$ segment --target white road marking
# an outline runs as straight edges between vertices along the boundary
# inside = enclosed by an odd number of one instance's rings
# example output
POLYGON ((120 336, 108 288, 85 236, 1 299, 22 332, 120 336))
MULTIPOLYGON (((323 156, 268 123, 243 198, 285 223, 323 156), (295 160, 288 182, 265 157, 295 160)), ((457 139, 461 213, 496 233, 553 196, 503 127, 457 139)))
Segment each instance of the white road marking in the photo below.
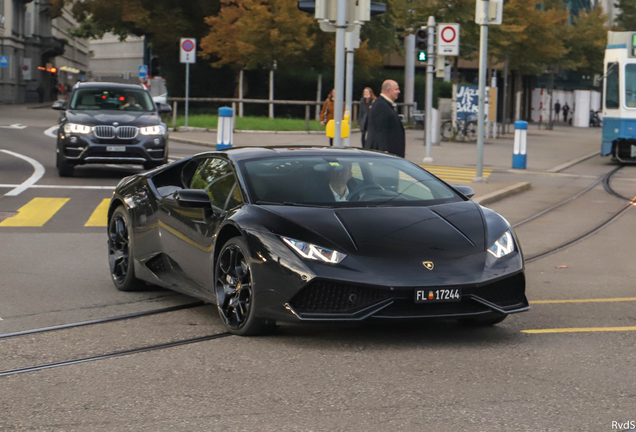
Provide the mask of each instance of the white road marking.
POLYGON ((0 126, 0 128, 15 129, 23 129, 27 128, 27 126, 19 124, 12 124, 14 125, 6 126, 0 126))
POLYGON ((5 196, 16 196, 35 184, 35 183, 41 179, 45 172, 44 166, 37 161, 29 157, 7 150, 0 150, 0 151, 13 156, 24 160, 30 163, 34 168, 34 173, 23 183, 12 190, 5 194, 5 196))
POLYGON ((57 126, 53 126, 48 129, 44 131, 44 134, 48 136, 53 138, 57 138, 57 131, 59 127, 56 125, 57 126))
MULTIPOLYGON (((91 186, 69 185, 33 185, 29 188, 56 189, 83 189, 104 190, 114 190, 117 186, 91 186)), ((21 186, 16 184, 0 184, 0 188, 15 188, 21 186)))

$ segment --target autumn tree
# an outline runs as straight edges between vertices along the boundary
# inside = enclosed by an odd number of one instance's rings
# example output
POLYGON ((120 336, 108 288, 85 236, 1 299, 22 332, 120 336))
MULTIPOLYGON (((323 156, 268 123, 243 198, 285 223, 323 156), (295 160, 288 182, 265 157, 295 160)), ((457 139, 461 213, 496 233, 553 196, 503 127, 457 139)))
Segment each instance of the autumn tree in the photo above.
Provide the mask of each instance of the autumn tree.
POLYGON ((270 67, 275 61, 283 65, 301 61, 305 52, 314 45, 314 37, 311 33, 311 28, 314 24, 313 18, 299 11, 296 0, 221 0, 221 9, 217 16, 208 16, 205 20, 210 32, 201 40, 202 56, 217 60, 211 63, 215 66, 229 65, 237 69, 253 69, 260 66, 270 67))
POLYGON ((636 31, 636 0, 618 0, 616 6, 620 11, 615 20, 617 26, 619 30, 628 31, 636 31))

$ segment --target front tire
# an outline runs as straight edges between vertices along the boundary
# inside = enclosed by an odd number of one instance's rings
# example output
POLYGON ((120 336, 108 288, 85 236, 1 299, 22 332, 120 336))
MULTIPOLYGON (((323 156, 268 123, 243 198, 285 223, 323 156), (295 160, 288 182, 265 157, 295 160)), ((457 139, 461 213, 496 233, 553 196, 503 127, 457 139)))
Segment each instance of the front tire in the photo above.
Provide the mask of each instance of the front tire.
POLYGON ((56 162, 56 166, 58 170, 59 177, 72 177, 74 174, 74 166, 68 163, 64 157, 61 151, 58 151, 57 156, 56 162))
POLYGON ((246 242, 239 237, 234 237, 227 241, 223 247, 215 264, 215 286, 218 310, 222 321, 227 330, 233 334, 244 336, 261 335, 271 332, 275 326, 275 321, 263 319, 256 317, 256 307, 252 274, 249 259, 249 249, 246 242))
POLYGON ((108 237, 109 265, 112 279, 115 286, 118 290, 126 292, 138 290, 143 286, 143 283, 135 277, 134 268, 134 261, 132 231, 132 226, 129 214, 123 206, 119 206, 115 210, 110 218, 108 226, 108 237))

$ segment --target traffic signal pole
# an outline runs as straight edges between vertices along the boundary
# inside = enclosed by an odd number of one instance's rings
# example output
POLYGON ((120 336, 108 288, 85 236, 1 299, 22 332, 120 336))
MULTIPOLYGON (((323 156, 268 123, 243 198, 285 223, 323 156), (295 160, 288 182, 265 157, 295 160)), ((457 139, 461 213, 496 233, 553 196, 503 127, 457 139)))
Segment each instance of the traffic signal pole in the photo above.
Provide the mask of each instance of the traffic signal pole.
POLYGON ((478 134, 477 147, 478 153, 476 171, 476 176, 472 182, 487 182, 483 175, 483 158, 484 146, 485 124, 485 89, 487 69, 488 30, 488 19, 489 1, 487 0, 482 3, 484 3, 484 14, 487 16, 482 20, 480 36, 480 51, 479 74, 479 91, 478 114, 478 134))
POLYGON ((432 134, 432 119, 433 85, 434 75, 435 47, 434 43, 435 39, 435 17, 429 16, 427 25, 428 29, 427 66, 427 73, 425 101, 425 116, 426 120, 425 129, 426 156, 423 161, 425 163, 432 163, 433 161, 431 156, 432 134))
MULTIPOLYGON (((352 109, 353 87, 354 54, 354 45, 356 34, 355 32, 348 32, 346 35, 347 40, 346 47, 346 86, 345 109, 349 112, 350 116, 349 120, 350 130, 352 129, 353 119, 352 109)), ((345 138, 345 146, 350 148, 351 142, 351 138, 349 133, 349 137, 345 138)))
POLYGON ((347 25, 346 20, 347 0, 337 0, 336 42, 335 57, 335 73, 334 77, 335 85, 334 117, 335 127, 335 135, 333 141, 334 147, 342 147, 341 129, 343 116, 344 93, 345 75, 345 45, 346 29, 347 25))

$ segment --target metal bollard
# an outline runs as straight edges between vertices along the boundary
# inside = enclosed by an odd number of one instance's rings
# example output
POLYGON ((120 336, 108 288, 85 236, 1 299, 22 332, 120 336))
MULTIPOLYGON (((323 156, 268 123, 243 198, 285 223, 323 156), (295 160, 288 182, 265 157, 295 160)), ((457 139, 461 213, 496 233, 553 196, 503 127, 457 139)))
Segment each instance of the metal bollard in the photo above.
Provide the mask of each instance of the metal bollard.
POLYGON ((228 107, 221 107, 218 111, 217 143, 216 149, 219 150, 227 149, 232 147, 233 137, 233 109, 228 107))
POLYGON ((526 121, 515 121, 515 131, 512 164, 512 169, 526 169, 527 136, 527 132, 528 124, 526 121))

